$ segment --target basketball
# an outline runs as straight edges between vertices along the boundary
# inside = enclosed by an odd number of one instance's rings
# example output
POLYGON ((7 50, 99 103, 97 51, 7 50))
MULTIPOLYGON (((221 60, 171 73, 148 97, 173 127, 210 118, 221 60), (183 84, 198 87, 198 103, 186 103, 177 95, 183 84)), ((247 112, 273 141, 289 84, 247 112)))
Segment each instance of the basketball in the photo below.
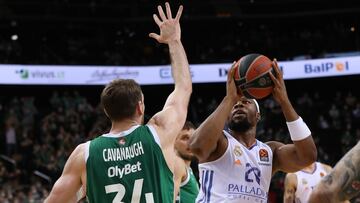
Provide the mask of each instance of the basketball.
POLYGON ((263 55, 259 54, 249 54, 244 56, 238 61, 237 66, 234 71, 234 77, 235 83, 238 89, 245 97, 255 99, 261 99, 266 97, 271 94, 273 87, 273 83, 268 72, 273 71, 272 66, 272 61, 267 57, 263 55))

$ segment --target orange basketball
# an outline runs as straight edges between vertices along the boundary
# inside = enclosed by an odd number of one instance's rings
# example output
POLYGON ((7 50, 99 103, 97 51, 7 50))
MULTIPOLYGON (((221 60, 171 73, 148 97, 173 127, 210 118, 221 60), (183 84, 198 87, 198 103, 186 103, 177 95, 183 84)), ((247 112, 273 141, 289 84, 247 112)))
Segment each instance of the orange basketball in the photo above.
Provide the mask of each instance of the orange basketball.
POLYGON ((268 72, 273 71, 272 66, 272 61, 267 57, 263 55, 257 54, 249 54, 239 59, 238 65, 235 69, 234 74, 234 79, 239 92, 240 90, 244 96, 248 98, 259 99, 265 98, 272 93, 273 87, 273 83, 268 72))

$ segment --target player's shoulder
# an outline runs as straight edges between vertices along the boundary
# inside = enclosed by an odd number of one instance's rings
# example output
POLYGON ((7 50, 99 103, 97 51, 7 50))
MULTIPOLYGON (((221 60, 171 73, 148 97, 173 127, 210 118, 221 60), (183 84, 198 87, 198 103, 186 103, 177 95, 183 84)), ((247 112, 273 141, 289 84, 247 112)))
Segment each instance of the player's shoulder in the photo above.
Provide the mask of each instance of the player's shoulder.
POLYGON ((277 141, 269 141, 265 143, 265 144, 269 146, 273 152, 277 149, 281 147, 282 146, 286 145, 285 144, 277 141))
POLYGON ((79 144, 73 151, 70 156, 67 162, 67 164, 69 164, 77 167, 74 168, 84 168, 86 163, 86 153, 87 155, 86 149, 87 151, 87 144, 90 142, 86 142, 86 143, 79 144))
POLYGON ((260 147, 264 147, 271 148, 269 144, 267 143, 269 142, 263 142, 257 139, 256 138, 257 145, 260 147))
POLYGON ((72 156, 76 158, 76 160, 86 160, 87 157, 86 156, 89 152, 88 153, 90 141, 87 141, 89 142, 82 143, 77 146, 74 150, 71 155, 72 156))
POLYGON ((85 149, 86 149, 86 147, 88 144, 88 142, 84 142, 86 143, 82 143, 76 146, 76 147, 72 153, 73 154, 83 154, 85 149))

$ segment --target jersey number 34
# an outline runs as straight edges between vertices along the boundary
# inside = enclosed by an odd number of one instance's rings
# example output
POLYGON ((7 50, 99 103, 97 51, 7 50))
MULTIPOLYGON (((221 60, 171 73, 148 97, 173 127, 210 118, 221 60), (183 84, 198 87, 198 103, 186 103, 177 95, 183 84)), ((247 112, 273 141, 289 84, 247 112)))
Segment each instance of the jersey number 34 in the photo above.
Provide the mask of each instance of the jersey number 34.
MULTIPOLYGON (((109 185, 105 186, 105 188, 106 194, 111 193, 117 192, 117 193, 112 202, 113 203, 125 203, 121 201, 125 195, 126 191, 125 187, 121 184, 111 184, 113 185, 109 185)), ((132 193, 131 203, 140 203, 141 194, 142 190, 143 183, 143 179, 137 179, 136 181, 135 179, 134 187, 132 193)), ((153 193, 145 193, 145 195, 146 203, 154 203, 153 193)))

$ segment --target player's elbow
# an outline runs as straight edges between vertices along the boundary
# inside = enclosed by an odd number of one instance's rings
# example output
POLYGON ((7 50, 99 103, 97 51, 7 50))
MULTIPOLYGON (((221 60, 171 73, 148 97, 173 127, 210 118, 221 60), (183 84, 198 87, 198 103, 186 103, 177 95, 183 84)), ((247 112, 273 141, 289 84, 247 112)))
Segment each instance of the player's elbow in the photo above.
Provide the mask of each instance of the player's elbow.
POLYGON ((299 162, 302 168, 308 166, 313 163, 317 160, 317 150, 316 146, 313 141, 312 138, 308 138, 305 140, 299 142, 302 142, 300 146, 299 144, 297 147, 297 153, 299 162))
POLYGON ((306 167, 314 163, 315 161, 316 163, 317 157, 317 153, 316 151, 314 152, 308 153, 307 155, 302 157, 301 159, 300 157, 301 163, 301 168, 306 167))
POLYGON ((308 162, 305 165, 307 166, 313 163, 317 160, 317 149, 315 145, 315 143, 313 146, 309 146, 308 151, 307 149, 307 153, 305 157, 305 162, 308 162))

